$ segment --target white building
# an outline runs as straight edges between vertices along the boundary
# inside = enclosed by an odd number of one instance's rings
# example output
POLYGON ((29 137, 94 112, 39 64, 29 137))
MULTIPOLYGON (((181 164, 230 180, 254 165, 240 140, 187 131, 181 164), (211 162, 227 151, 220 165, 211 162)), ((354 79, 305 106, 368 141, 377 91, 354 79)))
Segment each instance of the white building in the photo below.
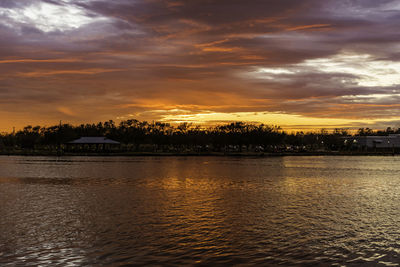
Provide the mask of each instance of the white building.
POLYGON ((344 142, 347 144, 357 146, 361 148, 400 148, 400 134, 391 134, 387 136, 356 136, 346 137, 344 142))

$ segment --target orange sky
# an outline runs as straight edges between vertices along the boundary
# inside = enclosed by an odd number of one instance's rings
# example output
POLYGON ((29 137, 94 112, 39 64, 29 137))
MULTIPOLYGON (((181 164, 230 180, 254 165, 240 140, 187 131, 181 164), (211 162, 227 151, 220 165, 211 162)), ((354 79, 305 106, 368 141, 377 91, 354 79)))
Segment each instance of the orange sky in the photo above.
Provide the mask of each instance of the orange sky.
POLYGON ((74 124, 110 120, 134 119, 213 124, 238 120, 280 125, 287 130, 304 130, 326 128, 351 128, 368 127, 373 128, 400 127, 399 110, 400 57, 398 51, 400 44, 397 28, 400 22, 398 1, 360 1, 274 0, 270 1, 208 0, 181 1, 177 0, 140 0, 136 1, 74 0, 0 1, 0 132, 11 131, 13 127, 20 128, 26 125, 53 125, 61 121, 74 124))

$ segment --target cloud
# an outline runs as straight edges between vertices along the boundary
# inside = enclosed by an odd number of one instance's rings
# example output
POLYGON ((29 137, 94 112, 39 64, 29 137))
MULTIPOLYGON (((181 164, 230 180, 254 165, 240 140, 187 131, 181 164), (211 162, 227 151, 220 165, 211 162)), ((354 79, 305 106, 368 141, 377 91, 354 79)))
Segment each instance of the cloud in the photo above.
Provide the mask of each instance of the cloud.
MULTIPOLYGON (((56 116, 70 116, 65 112, 58 112, 55 107, 63 107, 76 113, 76 122, 122 117, 128 114, 136 114, 145 118, 158 113, 153 110, 164 110, 172 116, 199 114, 206 112, 222 114, 244 112, 268 112, 327 119, 360 120, 385 118, 389 122, 400 115, 398 106, 400 75, 398 71, 400 38, 396 33, 400 20, 398 2, 389 0, 378 1, 352 0, 346 1, 288 0, 256 1, 230 0, 195 0, 191 1, 169 0, 134 1, 128 0, 103 1, 64 0, 60 1, 46 0, 12 1, 5 0, 0 2, 0 82, 1 110, 10 112, 9 118, 24 108, 34 115, 25 119, 57 120, 56 116)), ((12 119, 1 119, 0 123, 9 124, 12 119)))
POLYGON ((67 62, 77 62, 80 60, 71 58, 72 59, 16 59, 0 60, 0 64, 4 64, 19 63, 48 63, 67 62))
POLYGON ((26 77, 40 77, 56 75, 91 75, 104 73, 108 72, 112 72, 121 71, 117 69, 81 69, 79 70, 64 70, 46 71, 26 72, 18 73, 17 76, 26 77))

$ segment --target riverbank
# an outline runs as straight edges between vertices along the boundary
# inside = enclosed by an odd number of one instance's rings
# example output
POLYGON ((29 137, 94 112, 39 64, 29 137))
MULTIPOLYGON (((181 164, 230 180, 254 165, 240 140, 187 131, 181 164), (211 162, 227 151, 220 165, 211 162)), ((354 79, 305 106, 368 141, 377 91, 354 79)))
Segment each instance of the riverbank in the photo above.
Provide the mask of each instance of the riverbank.
POLYGON ((227 157, 271 157, 294 156, 391 156, 398 155, 400 154, 386 151, 371 152, 365 151, 321 151, 299 152, 270 152, 266 153, 256 152, 183 152, 179 153, 175 152, 118 152, 81 152, 77 153, 71 152, 63 152, 59 153, 50 151, 1 151, 0 156, 56 156, 63 157, 86 156, 108 156, 113 157, 117 156, 136 157, 150 156, 163 157, 191 157, 204 156, 227 157))

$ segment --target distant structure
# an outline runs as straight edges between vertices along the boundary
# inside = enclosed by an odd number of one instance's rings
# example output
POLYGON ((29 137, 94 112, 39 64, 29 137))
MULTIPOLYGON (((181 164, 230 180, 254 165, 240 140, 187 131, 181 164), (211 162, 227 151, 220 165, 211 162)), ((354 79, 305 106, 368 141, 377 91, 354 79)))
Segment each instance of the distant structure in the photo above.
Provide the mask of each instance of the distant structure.
POLYGON ((109 149, 116 146, 119 146, 121 143, 117 141, 109 139, 105 137, 82 137, 80 138, 75 140, 67 143, 66 145, 68 150, 74 149, 72 150, 80 149, 78 150, 87 149, 93 149, 93 147, 96 151, 109 149))
POLYGON ((80 138, 75 140, 68 143, 69 144, 108 144, 119 145, 120 143, 120 142, 109 139, 105 137, 82 137, 80 138))
POLYGON ((389 149, 400 148, 400 134, 391 134, 387 136, 356 136, 346 137, 344 142, 346 143, 344 144, 350 144, 354 146, 358 147, 362 149, 374 148, 375 149, 389 149))

